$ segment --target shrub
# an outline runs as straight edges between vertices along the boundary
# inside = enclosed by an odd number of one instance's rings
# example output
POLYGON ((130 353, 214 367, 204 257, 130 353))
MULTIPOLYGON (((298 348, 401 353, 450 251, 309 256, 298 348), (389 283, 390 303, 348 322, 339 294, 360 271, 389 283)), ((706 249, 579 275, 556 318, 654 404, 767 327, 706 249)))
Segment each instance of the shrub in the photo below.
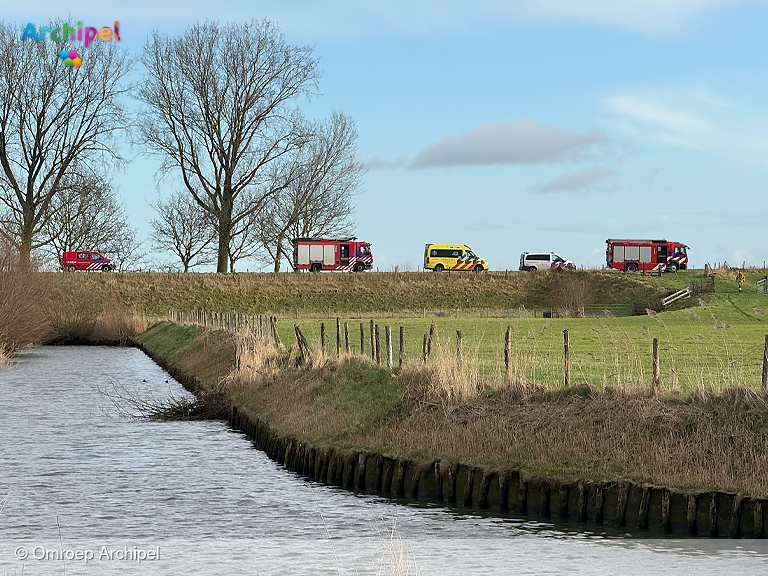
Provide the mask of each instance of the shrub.
POLYGON ((38 343, 45 339, 49 331, 47 312, 50 300, 48 283, 45 276, 32 269, 18 270, 18 255, 8 243, 0 243, 0 350, 11 352, 32 344, 38 343))
POLYGON ((553 271, 550 275, 550 289, 549 302, 551 307, 556 309, 560 317, 584 317, 584 307, 591 302, 595 294, 594 288, 585 275, 567 271, 553 271))

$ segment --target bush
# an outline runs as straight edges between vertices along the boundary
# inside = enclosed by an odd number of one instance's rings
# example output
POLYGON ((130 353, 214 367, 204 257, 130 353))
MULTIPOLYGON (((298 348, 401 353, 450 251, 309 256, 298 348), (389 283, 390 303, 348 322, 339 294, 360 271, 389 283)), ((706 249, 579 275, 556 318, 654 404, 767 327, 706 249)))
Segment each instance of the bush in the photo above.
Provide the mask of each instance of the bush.
POLYGON ((559 317, 583 317, 585 305, 590 304, 595 294, 594 286, 585 275, 567 271, 551 271, 549 302, 551 307, 557 310, 559 317))
POLYGON ((50 327, 47 316, 50 297, 49 286, 45 276, 32 269, 22 271, 18 269, 18 255, 8 243, 1 243, 0 248, 0 350, 12 352, 29 345, 43 341, 49 333, 50 327))

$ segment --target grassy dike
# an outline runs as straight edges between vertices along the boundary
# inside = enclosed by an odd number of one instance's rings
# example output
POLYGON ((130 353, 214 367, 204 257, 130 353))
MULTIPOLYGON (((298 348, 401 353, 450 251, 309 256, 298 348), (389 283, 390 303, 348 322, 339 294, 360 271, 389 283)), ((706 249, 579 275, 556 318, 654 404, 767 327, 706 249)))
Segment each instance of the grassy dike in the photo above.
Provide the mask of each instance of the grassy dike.
MULTIPOLYGON (((511 272, 463 273, 373 272, 356 274, 242 273, 226 275, 209 274, 123 273, 49 273, 45 275, 50 284, 53 304, 71 315, 91 314, 92 310, 119 305, 149 317, 162 318, 171 310, 271 314, 283 317, 329 317, 341 314, 361 316, 422 316, 438 312, 455 315, 481 315, 517 312, 521 307, 541 309, 559 305, 552 299, 553 287, 560 277, 554 275, 511 272)), ((603 303, 648 305, 667 293, 667 289, 620 274, 593 272, 581 272, 570 276, 583 278, 587 284, 592 302, 603 303)))
MULTIPOLYGON (((289 367, 285 353, 278 361, 282 368, 259 378, 258 384, 229 383, 231 425, 244 431, 276 461, 313 480, 360 490, 501 513, 526 514, 559 521, 621 527, 621 531, 763 538, 768 517, 768 482, 763 473, 768 463, 768 396, 737 387, 721 394, 653 395, 644 391, 582 386, 566 391, 532 387, 522 392, 511 387, 491 389, 470 398, 448 398, 434 387, 434 371, 414 364, 393 373, 360 357, 314 361, 311 367, 289 367)), ((144 349, 186 385, 214 386, 225 379, 235 360, 236 342, 231 335, 160 322, 135 338, 144 349)))

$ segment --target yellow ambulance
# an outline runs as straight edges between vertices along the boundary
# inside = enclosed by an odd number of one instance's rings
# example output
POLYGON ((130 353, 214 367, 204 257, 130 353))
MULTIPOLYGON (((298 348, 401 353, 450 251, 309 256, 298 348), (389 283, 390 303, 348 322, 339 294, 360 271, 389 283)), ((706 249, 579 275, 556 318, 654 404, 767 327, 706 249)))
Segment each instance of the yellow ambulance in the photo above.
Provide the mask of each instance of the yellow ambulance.
POLYGON ((424 255, 424 268, 439 272, 446 270, 469 270, 480 271, 489 269, 487 260, 477 257, 468 246, 464 245, 438 244, 426 244, 424 255))

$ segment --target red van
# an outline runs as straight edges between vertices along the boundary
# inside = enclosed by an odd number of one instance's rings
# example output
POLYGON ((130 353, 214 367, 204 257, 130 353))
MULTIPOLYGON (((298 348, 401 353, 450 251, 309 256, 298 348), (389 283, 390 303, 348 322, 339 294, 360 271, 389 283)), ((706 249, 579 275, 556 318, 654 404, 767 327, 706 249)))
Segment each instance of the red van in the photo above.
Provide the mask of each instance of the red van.
POLYGON ((115 267, 111 259, 105 257, 99 253, 94 251, 73 251, 71 252, 65 252, 62 261, 63 269, 68 271, 83 270, 91 270, 112 271, 115 267))

